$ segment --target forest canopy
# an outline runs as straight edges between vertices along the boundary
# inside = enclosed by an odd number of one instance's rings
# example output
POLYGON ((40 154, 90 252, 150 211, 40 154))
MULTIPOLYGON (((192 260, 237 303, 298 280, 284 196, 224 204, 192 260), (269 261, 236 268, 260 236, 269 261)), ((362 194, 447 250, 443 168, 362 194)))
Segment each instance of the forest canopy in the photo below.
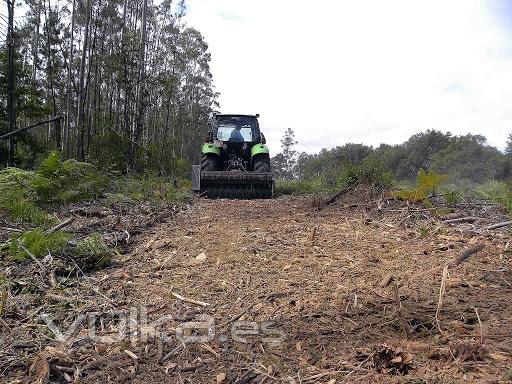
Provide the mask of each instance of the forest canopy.
MULTIPOLYGON (((52 116, 63 116, 59 124, 48 124, 18 136, 15 153, 17 166, 32 166, 51 149, 58 149, 67 158, 89 161, 104 168, 122 171, 171 170, 198 156, 197 149, 209 117, 217 104, 209 66, 210 56, 207 44, 199 31, 186 25, 183 20, 186 10, 184 1, 174 2, 167 0, 161 2, 121 0, 85 0, 58 2, 47 0, 27 0, 23 8, 26 13, 15 19, 15 102, 18 128, 52 116)), ((7 133, 7 48, 5 40, 0 48, 0 135, 7 133)), ((3 140, 0 144, 0 162, 5 165, 7 153, 6 144, 3 140)))
POLYGON ((481 184, 490 181, 500 181, 509 180, 512 176, 512 135, 510 136, 505 153, 488 144, 485 136, 468 134, 461 136, 455 136, 450 133, 445 133, 435 130, 429 130, 414 135, 402 144, 396 145, 382 144, 376 148, 362 144, 349 143, 330 149, 324 149, 316 154, 309 154, 305 152, 298 154, 293 150, 293 146, 296 142, 294 137, 293 130, 287 130, 281 142, 283 151, 274 157, 273 162, 274 170, 281 179, 302 179, 309 180, 335 173, 347 165, 369 161, 379 165, 383 171, 389 172, 396 180, 414 180, 420 170, 432 170, 449 176, 449 182, 456 185, 462 185, 481 184))

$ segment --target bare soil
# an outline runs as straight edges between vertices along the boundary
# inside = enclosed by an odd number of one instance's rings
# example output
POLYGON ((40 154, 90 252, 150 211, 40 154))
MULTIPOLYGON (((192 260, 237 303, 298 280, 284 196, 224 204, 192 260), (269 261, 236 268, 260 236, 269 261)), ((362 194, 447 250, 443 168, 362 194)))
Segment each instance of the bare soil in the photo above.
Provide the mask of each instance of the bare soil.
POLYGON ((82 277, 80 283, 67 287, 65 282, 45 291, 46 299, 37 301, 31 294, 10 296, 0 337, 0 382, 24 382, 27 377, 41 382, 134 383, 340 383, 344 382, 415 383, 502 382, 512 379, 512 258, 510 229, 482 230, 483 226, 503 220, 503 212, 491 205, 459 206, 458 211, 481 217, 475 223, 445 224, 434 210, 390 200, 384 196, 362 189, 319 211, 310 198, 289 197, 251 201, 198 199, 187 210, 181 210, 139 235, 127 254, 117 256, 115 265, 82 277), (132 334, 111 343, 96 342, 84 324, 65 342, 59 342, 39 314, 50 313, 59 327, 72 324, 80 314, 99 312, 94 323, 96 336, 118 336, 124 314, 130 313, 135 314, 127 320, 132 334), (484 249, 453 269, 442 279, 444 266, 474 244, 485 244, 484 249), (140 340, 140 332, 148 329, 139 311, 147 312, 149 325, 160 318, 159 330, 167 335, 140 340), (192 343, 190 337, 203 335, 204 340, 192 343), (439 305, 441 285, 447 288, 439 305), (209 325, 210 335, 200 328, 209 325))

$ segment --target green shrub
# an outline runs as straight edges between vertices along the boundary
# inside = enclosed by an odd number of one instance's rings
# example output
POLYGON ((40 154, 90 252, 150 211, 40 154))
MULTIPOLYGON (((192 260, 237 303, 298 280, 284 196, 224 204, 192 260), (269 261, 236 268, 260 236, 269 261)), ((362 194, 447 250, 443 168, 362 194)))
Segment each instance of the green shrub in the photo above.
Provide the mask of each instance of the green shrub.
POLYGON ((416 186, 411 189, 404 189, 393 192, 393 195, 397 198, 411 202, 420 202, 430 204, 428 197, 430 193, 435 194, 436 189, 438 189, 443 182, 447 179, 446 175, 439 174, 431 170, 427 173, 422 169, 420 169, 416 178, 416 186))
POLYGON ((68 243, 71 238, 70 234, 65 232, 59 231, 48 234, 41 228, 37 228, 26 232, 17 237, 13 237, 10 244, 9 253, 11 259, 19 261, 29 258, 26 252, 20 247, 23 246, 27 249, 36 257, 43 257, 49 252, 60 252, 68 243))
POLYGON ((479 194, 491 200, 504 207, 512 215, 512 180, 507 183, 499 182, 490 182, 483 185, 478 188, 477 191, 479 194))
POLYGON ((191 175, 191 164, 186 160, 182 158, 180 158, 175 161, 174 160, 173 169, 173 175, 178 179, 189 179, 191 175))
POLYGON ((385 171, 383 167, 376 161, 372 159, 368 159, 356 164, 347 164, 339 170, 336 176, 336 189, 338 190, 344 188, 357 181, 363 183, 371 184, 377 187, 388 188, 392 186, 394 182, 392 174, 385 171))
POLYGON ((31 185, 36 176, 35 172, 27 171, 15 168, 7 168, 0 171, 0 184, 2 188, 0 188, 0 211, 5 211, 13 220, 23 222, 31 222, 41 225, 48 221, 48 217, 44 211, 37 206, 36 202, 37 198, 37 193, 32 189, 31 185))
POLYGON ((180 187, 175 187, 174 182, 162 177, 148 175, 144 177, 128 176, 120 178, 116 178, 111 181, 109 189, 111 193, 118 196, 122 195, 134 201, 149 201, 155 203, 166 203, 186 200, 191 196, 190 192, 191 188, 188 188, 186 184, 180 187))
POLYGON ((311 180, 277 180, 275 186, 275 192, 274 190, 276 196, 287 195, 308 195, 320 193, 325 193, 325 188, 320 178, 311 180))
POLYGON ((451 206, 452 206, 458 203, 462 200, 462 195, 457 191, 453 190, 445 194, 445 198, 448 205, 451 206))
POLYGON ((70 248, 69 252, 77 259, 77 261, 85 271, 106 267, 111 263, 112 257, 112 253, 105 243, 100 235, 96 233, 91 235, 82 241, 78 242, 74 248, 70 248))
POLYGON ((44 160, 38 168, 36 177, 32 182, 32 186, 36 192, 41 203, 65 203, 96 198, 100 196, 106 186, 106 178, 99 174, 91 164, 72 160, 62 161, 58 152, 54 151, 44 160))
POLYGON ((276 181, 275 192, 276 195, 293 195, 326 194, 333 193, 348 186, 356 181, 358 182, 371 184, 377 187, 388 188, 393 185, 394 181, 392 174, 386 171, 375 161, 368 159, 364 161, 356 164, 349 163, 338 169, 328 169, 319 176, 313 179, 295 180, 280 180, 276 181))
POLYGON ((0 171, 0 210, 5 211, 14 220, 24 222, 30 222, 40 225, 48 223, 48 217, 42 208, 49 203, 55 203, 59 204, 95 198, 99 197, 103 192, 107 184, 107 179, 96 171, 93 165, 73 160, 68 160, 63 162, 57 152, 52 152, 40 165, 36 171, 26 171, 15 168, 8 168, 0 171))

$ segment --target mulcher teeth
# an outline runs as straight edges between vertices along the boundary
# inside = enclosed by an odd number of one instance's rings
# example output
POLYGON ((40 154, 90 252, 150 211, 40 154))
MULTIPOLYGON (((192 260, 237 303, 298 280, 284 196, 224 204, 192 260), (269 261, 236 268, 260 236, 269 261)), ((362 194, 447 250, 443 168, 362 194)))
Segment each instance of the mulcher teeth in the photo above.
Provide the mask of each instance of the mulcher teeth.
POLYGON ((228 172, 223 171, 219 172, 201 172, 201 195, 214 199, 219 198, 242 199, 265 199, 272 198, 273 194, 273 179, 271 173, 235 172, 228 172))
POLYGON ((246 185, 236 185, 228 184, 224 185, 218 184, 206 186, 201 192, 201 194, 209 198, 215 199, 219 198, 238 199, 267 199, 272 198, 273 192, 272 186, 264 186, 258 185, 254 186, 246 185))

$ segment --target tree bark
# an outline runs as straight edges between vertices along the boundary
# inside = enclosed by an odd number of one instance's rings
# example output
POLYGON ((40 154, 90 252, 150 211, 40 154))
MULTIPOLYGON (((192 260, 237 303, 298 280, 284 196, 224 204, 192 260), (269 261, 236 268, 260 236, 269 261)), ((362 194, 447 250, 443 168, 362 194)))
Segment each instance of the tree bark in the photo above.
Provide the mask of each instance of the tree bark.
POLYGON ((77 158, 81 160, 85 160, 84 141, 84 134, 85 126, 84 128, 85 108, 86 93, 85 84, 85 72, 89 39, 90 19, 91 19, 92 5, 91 0, 87 0, 86 7, 86 22, 85 27, 81 61, 80 67, 79 80, 78 105, 77 139, 77 158))
POLYGON ((66 93, 66 123, 64 132, 65 138, 65 151, 66 157, 69 157, 71 152, 70 124, 71 118, 71 87, 72 71, 74 55, 74 30, 75 16, 76 0, 73 0, 70 33, 70 39, 69 58, 67 78, 66 93))

